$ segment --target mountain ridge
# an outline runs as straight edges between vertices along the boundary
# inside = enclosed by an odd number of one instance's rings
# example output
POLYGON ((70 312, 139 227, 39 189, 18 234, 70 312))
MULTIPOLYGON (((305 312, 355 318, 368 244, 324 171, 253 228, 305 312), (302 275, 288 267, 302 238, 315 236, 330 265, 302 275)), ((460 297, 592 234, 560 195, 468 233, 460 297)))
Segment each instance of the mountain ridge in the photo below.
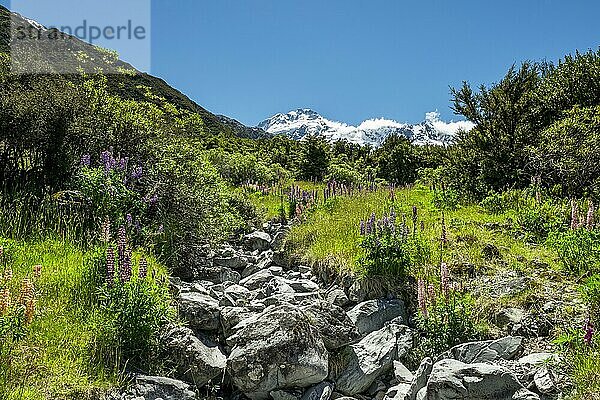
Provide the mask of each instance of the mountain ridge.
POLYGON ((407 137, 415 145, 448 145, 452 143, 459 130, 469 131, 474 125, 469 121, 455 121, 445 122, 440 119, 440 115, 437 111, 426 113, 425 118, 422 122, 416 124, 402 123, 393 120, 382 118, 375 118, 366 120, 355 126, 346 123, 329 120, 310 108, 301 108, 284 113, 279 113, 259 123, 257 127, 272 135, 284 135, 296 140, 302 140, 311 134, 324 137, 327 141, 332 142, 345 139, 352 143, 377 147, 381 145, 387 137, 395 134, 407 137))

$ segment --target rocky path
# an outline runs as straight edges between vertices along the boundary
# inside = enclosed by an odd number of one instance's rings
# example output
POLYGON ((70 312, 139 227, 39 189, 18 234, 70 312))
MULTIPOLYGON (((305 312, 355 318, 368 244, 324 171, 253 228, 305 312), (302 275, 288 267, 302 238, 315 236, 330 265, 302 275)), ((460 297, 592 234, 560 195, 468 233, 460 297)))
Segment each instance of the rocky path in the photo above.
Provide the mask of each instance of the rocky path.
POLYGON ((180 277, 172 280, 171 284, 181 317, 188 322, 186 327, 171 326, 163 333, 164 355, 174 378, 138 376, 135 385, 118 397, 122 399, 168 400, 218 398, 226 399, 323 400, 396 400, 489 399, 528 400, 558 398, 557 383, 559 375, 552 366, 558 357, 550 353, 524 354, 524 338, 512 335, 493 341, 475 342, 457 346, 435 360, 425 358, 414 371, 408 370, 406 359, 414 343, 409 311, 402 300, 389 295, 378 298, 365 294, 357 295, 354 287, 325 286, 305 265, 288 265, 280 248, 289 227, 267 223, 262 230, 245 236, 243 243, 226 245, 216 250, 206 249, 205 256, 198 265, 177 272, 180 277))

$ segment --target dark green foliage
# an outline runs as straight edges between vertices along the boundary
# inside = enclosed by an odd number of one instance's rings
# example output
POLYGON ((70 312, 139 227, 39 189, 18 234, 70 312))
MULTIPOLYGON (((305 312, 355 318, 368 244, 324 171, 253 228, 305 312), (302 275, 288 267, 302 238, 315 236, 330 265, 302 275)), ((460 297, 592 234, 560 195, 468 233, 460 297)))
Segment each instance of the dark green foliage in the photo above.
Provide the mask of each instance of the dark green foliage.
POLYGON ((596 274, 586 280, 584 285, 582 286, 580 290, 584 301, 587 303, 590 310, 590 316, 593 323, 597 326, 600 324, 600 275, 596 274))
POLYGON ((559 259, 564 271, 577 276, 585 275, 600 272, 600 232, 597 230, 589 230, 585 228, 580 228, 573 230, 552 232, 549 236, 547 243, 558 252, 559 259))
POLYGON ((531 198, 526 198, 521 201, 517 210, 516 222, 519 234, 523 235, 525 240, 537 243, 541 243, 547 238, 549 233, 555 231, 563 231, 567 228, 568 214, 565 208, 559 203, 549 200, 541 202, 531 198))
POLYGON ((378 163, 378 176, 388 181, 399 185, 403 185, 413 183, 417 177, 417 170, 420 166, 416 148, 410 142, 406 137, 393 135, 386 139, 382 145, 375 153, 378 163))
POLYGON ((303 144, 301 157, 299 161, 299 175, 301 179, 310 180, 322 180, 327 174, 330 161, 330 145, 321 137, 311 135, 307 137, 304 144, 303 144))

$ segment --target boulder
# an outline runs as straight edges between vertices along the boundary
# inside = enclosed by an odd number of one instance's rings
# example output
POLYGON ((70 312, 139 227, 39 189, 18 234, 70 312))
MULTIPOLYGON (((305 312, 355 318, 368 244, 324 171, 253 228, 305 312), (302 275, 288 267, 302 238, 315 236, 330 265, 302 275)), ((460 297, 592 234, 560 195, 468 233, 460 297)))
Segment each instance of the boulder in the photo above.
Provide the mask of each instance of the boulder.
POLYGON ((192 400, 196 399, 195 393, 190 385, 178 380, 162 377, 138 375, 135 379, 135 384, 130 393, 137 398, 141 398, 145 400, 192 400))
POLYGON ((201 387, 223 374, 226 368, 226 357, 221 351, 217 345, 201 341, 189 328, 181 327, 173 327, 169 329, 162 342, 165 350, 164 358, 171 364, 178 378, 194 383, 197 387, 201 387))
POLYGON ((333 384, 328 382, 322 382, 306 390, 300 400, 329 400, 333 393, 333 384))
POLYGON ((444 359, 451 358, 468 364, 473 363, 493 362, 499 360, 512 360, 523 353, 523 338, 509 336, 500 339, 494 340, 471 342, 458 345, 454 347, 447 352, 438 357, 437 361, 444 359))
POLYGON ((213 263, 218 266, 224 267, 237 270, 240 270, 246 267, 248 263, 247 260, 238 255, 234 255, 229 257, 216 257, 213 259, 213 263))
POLYGON ((270 281, 274 279, 274 275, 267 269, 263 269, 248 276, 240 280, 239 284, 247 288, 252 291, 254 290, 258 290, 262 288, 270 281))
POLYGON ((204 330, 208 331, 217 330, 219 326, 219 321, 220 313, 219 302, 213 298, 204 294, 196 292, 182 292, 177 299, 179 313, 182 318, 189 322, 190 327, 197 330, 204 330))
POLYGON ((404 303, 400 300, 395 299, 393 300, 371 300, 363 302, 357 305, 348 312, 348 315, 355 324, 360 334, 367 334, 381 329, 385 323, 394 319, 400 318, 403 323, 407 323, 408 317, 404 303))
POLYGON ((236 333, 226 340, 233 347, 227 363, 234 385, 252 400, 269 399, 269 392, 294 388, 306 388, 324 380, 328 374, 328 355, 320 335, 312 328, 310 319, 303 311, 289 304, 269 307, 262 313, 243 320, 234 329, 236 333))
POLYGON ((397 385, 393 386, 388 389, 385 395, 384 400, 405 400, 410 388, 410 384, 404 383, 400 383, 397 385))
POLYGON ((448 400, 452 399, 475 400, 493 399, 498 400, 512 400, 514 395, 523 388, 517 379, 507 368, 497 365, 482 363, 466 364, 460 361, 452 359, 444 359, 434 365, 427 384, 427 400, 448 400))
POLYGON ((331 304, 323 300, 315 300, 313 301, 305 301, 301 308, 310 318, 314 328, 321 334, 325 347, 329 350, 333 350, 354 342, 360 338, 359 334, 354 324, 343 309, 337 306, 331 304))
POLYGON ((415 373, 409 389, 406 396, 406 400, 414 400, 418 397, 418 393, 422 391, 423 388, 425 388, 433 367, 433 361, 430 357, 426 357, 426 358, 422 360, 416 372, 415 373))
POLYGON ((411 372, 404 364, 399 361, 394 361, 393 363, 393 367, 394 375, 398 382, 401 383, 406 383, 410 384, 413 380, 414 376, 411 372))
POLYGON ((412 332, 406 325, 390 324, 383 328, 368 335, 359 342, 342 349, 335 363, 341 367, 335 378, 336 389, 345 394, 352 396, 363 392, 379 377, 391 370, 394 360, 405 356, 412 346, 412 332))
POLYGON ((512 400, 540 400, 540 396, 539 395, 524 388, 518 391, 513 395, 512 400))
POLYGON ((553 393, 557 391, 556 381, 557 379, 553 371, 545 366, 543 366, 535 373, 534 378, 534 382, 536 387, 541 393, 545 394, 549 394, 553 393))
POLYGON ((244 236, 244 247, 251 251, 257 250, 260 251, 265 251, 270 249, 271 241, 271 237, 268 233, 264 232, 257 231, 244 236))
POLYGON ((347 296, 343 289, 339 288, 335 288, 327 293, 326 298, 326 300, 330 303, 338 306, 343 307, 349 304, 351 302, 350 301, 347 296))

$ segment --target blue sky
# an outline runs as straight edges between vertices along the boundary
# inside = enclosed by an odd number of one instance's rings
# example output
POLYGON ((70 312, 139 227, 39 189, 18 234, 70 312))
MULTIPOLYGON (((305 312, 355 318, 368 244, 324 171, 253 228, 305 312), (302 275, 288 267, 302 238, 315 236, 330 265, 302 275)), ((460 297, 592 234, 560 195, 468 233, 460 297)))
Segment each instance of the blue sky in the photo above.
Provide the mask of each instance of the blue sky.
POLYGON ((460 119, 450 111, 449 86, 458 86, 464 79, 476 85, 498 81, 511 64, 530 59, 555 61, 567 53, 597 48, 600 43, 600 1, 562 1, 520 0, 490 1, 310 0, 298 1, 286 0, 152 0, 152 36, 151 73, 164 79, 210 111, 231 116, 251 126, 275 113, 303 107, 313 108, 328 118, 355 124, 367 118, 384 117, 409 122, 422 121, 425 112, 437 109, 444 119, 460 119))

